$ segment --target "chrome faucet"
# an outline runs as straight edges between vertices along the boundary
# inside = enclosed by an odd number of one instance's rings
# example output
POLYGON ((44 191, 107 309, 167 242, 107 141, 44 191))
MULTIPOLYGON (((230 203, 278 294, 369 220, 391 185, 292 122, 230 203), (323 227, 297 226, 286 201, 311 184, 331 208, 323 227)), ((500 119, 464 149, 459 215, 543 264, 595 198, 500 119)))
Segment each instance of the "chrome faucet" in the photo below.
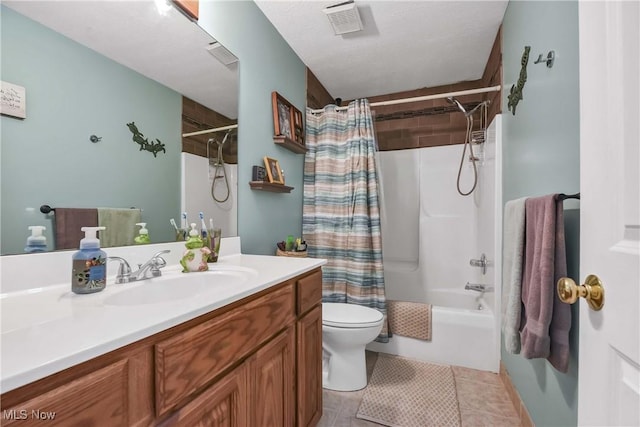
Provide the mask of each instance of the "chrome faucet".
POLYGON ((465 286, 465 290, 470 290, 479 292, 483 293, 486 292, 491 292, 495 289, 491 286, 488 286, 484 284, 473 284, 468 282, 465 286))
POLYGON ((480 267, 483 275, 486 274, 487 264, 488 264, 486 256, 483 252, 480 259, 471 259, 470 261, 470 265, 476 267, 480 267))
POLYGON ((116 278, 116 284, 126 283, 148 279, 161 276, 161 272, 160 269, 166 266, 166 260, 160 256, 171 251, 169 250, 164 250, 158 252, 152 256, 150 260, 143 264, 139 264, 137 271, 132 272, 129 264, 124 258, 115 256, 107 257, 111 260, 116 260, 120 262, 116 278))

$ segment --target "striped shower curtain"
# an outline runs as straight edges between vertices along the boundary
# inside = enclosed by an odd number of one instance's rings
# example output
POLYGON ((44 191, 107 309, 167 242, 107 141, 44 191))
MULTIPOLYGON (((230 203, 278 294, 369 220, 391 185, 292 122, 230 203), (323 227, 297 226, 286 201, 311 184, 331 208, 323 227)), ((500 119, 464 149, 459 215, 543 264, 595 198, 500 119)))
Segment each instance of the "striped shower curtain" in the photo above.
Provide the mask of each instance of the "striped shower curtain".
POLYGON ((324 112, 317 115, 308 110, 306 116, 306 145, 308 150, 305 157, 304 177, 303 236, 307 243, 309 256, 328 259, 328 263, 323 268, 323 302, 353 303, 377 309, 385 315, 384 327, 377 341, 388 342, 382 255, 381 228, 378 195, 378 182, 375 161, 375 142, 373 122, 368 100, 362 99, 351 102, 346 111, 336 111, 333 105, 325 107, 324 112))

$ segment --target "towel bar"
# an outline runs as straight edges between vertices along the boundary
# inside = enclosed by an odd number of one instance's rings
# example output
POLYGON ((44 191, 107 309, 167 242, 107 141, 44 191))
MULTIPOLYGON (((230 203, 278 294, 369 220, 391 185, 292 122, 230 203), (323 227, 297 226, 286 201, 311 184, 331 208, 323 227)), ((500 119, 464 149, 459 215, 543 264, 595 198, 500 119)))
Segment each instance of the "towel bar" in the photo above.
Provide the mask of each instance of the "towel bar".
MULTIPOLYGON (((55 212, 55 208, 53 208, 48 205, 41 205, 40 210, 41 213, 46 214, 50 213, 51 212, 55 212)), ((136 209, 136 207, 132 207, 129 209, 136 209)), ((143 212, 143 209, 140 209, 141 212, 143 212)))

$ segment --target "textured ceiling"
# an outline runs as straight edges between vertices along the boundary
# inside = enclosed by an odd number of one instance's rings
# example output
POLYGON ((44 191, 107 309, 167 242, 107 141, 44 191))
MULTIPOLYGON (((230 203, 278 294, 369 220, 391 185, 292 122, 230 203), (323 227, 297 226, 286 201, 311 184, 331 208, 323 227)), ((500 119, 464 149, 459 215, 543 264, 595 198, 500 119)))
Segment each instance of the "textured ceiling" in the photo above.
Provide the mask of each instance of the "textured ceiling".
POLYGON ((273 1, 257 0, 256 4, 306 65, 310 68, 332 96, 347 99, 372 96, 441 85, 481 78, 507 5, 508 0, 484 1, 375 1, 355 0, 364 26, 364 31, 335 36, 323 9, 341 1, 273 1))
POLYGON ((228 67, 223 65, 209 54, 206 47, 215 40, 203 30, 185 17, 174 8, 169 8, 164 16, 159 13, 153 1, 10 1, 3 0, 2 4, 122 64, 232 119, 237 119, 238 99, 238 82, 237 63, 228 67))
MULTIPOLYGON (((485 1, 480 0, 460 1, 356 1, 364 26, 364 31, 335 36, 323 9, 340 0, 270 1, 257 0, 257 5, 298 55, 334 97, 352 99, 478 79, 482 74, 507 5, 507 0, 485 1)), ((214 39, 172 8, 166 16, 159 15, 152 1, 3 1, 3 4, 130 68, 135 70, 231 118, 237 118, 237 66, 224 67, 204 49, 214 39)))

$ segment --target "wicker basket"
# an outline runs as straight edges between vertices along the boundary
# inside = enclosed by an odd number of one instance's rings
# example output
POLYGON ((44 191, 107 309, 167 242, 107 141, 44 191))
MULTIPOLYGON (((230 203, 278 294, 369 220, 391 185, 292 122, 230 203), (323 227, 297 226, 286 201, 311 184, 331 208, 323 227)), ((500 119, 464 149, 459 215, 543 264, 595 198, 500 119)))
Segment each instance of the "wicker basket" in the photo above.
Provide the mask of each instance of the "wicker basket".
POLYGON ((276 254, 277 256, 296 257, 307 257, 307 251, 298 251, 300 252, 292 251, 283 251, 278 248, 277 247, 276 254))

